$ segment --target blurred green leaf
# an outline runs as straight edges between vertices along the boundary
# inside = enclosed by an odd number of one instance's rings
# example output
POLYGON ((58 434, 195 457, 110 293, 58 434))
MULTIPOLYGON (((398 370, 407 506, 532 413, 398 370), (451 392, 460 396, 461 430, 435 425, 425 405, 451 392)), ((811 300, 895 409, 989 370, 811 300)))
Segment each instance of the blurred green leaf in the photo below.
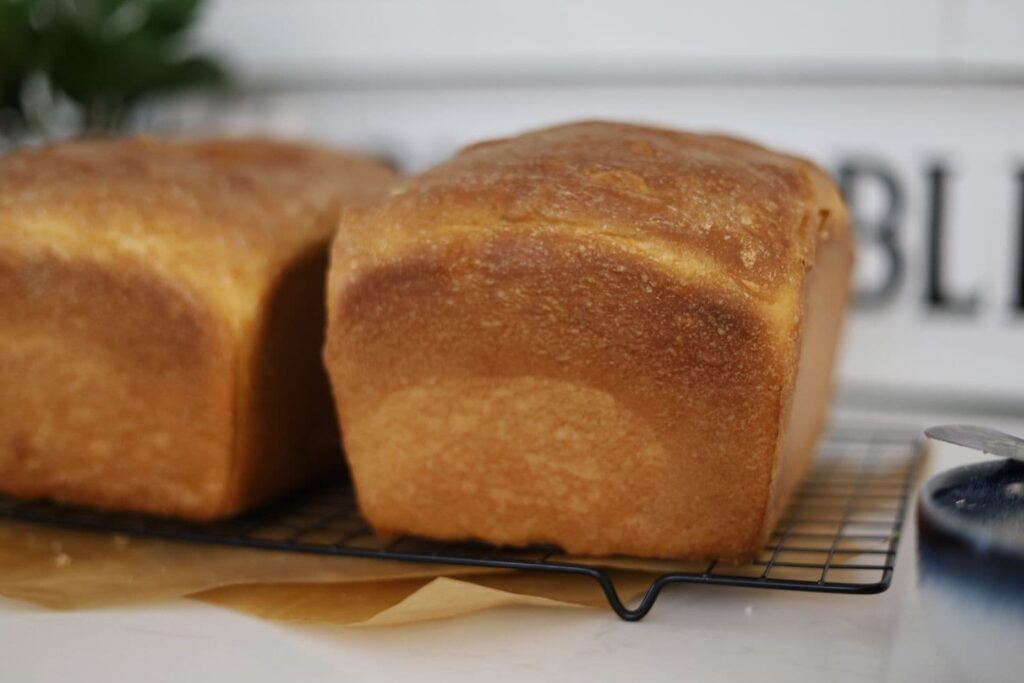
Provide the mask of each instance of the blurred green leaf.
POLYGON ((171 92, 187 88, 225 85, 227 81, 227 73, 217 60, 211 56, 195 55, 181 59, 169 64, 145 86, 140 94, 144 94, 147 90, 166 92, 171 92))
POLYGON ((44 72, 55 90, 80 105, 88 128, 100 128, 115 125, 132 106, 148 96, 177 90, 223 84, 227 79, 227 73, 214 57, 195 53, 189 46, 188 33, 199 16, 202 0, 0 0, 0 107, 20 111, 20 92, 26 78, 35 70, 44 72))
POLYGON ((31 25, 30 16, 32 0, 0 0, 0 109, 9 109, 15 112, 21 112, 20 94, 22 86, 28 75, 40 60, 38 39, 31 25))
POLYGON ((149 23, 152 28, 167 34, 177 33, 184 30, 194 22, 201 4, 200 0, 152 0, 144 4, 149 5, 149 23))

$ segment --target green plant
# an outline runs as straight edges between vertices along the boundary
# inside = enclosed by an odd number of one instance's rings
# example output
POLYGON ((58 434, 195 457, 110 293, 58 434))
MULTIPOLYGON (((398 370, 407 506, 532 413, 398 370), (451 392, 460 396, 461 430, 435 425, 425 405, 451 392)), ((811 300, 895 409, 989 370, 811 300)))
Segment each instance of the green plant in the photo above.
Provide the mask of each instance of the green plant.
POLYGON ((22 90, 29 75, 41 63, 40 46, 37 33, 32 27, 30 19, 30 0, 0 0, 0 133, 11 131, 24 121, 24 110, 21 96, 22 90))
POLYGON ((0 0, 0 105, 10 125, 39 127, 26 100, 26 88, 34 79, 44 79, 49 92, 71 101, 78 108, 82 127, 87 130, 108 130, 118 127, 133 107, 146 97, 194 87, 223 84, 226 79, 224 68, 213 57, 190 50, 188 35, 197 18, 203 0, 0 0))

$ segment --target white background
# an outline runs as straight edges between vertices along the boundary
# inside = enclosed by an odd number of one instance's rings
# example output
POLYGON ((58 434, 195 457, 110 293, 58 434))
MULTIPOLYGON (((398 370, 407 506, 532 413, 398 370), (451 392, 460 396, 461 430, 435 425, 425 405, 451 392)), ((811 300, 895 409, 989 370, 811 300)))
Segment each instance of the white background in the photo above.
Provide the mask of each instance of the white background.
MULTIPOLYGON (((411 172, 437 162, 466 142, 577 118, 622 118, 686 128, 725 130, 811 156, 833 171, 843 159, 867 158, 891 168, 907 203, 898 228, 908 271, 894 299, 878 310, 858 310, 850 327, 842 369, 846 397, 857 401, 947 399, 960 404, 994 399, 1004 412, 1024 415, 1024 318, 1011 307, 1017 275, 1021 219, 1014 174, 1024 163, 1024 5, 1006 0, 885 1, 675 2, 668 0, 475 2, 471 1, 219 0, 209 5, 198 41, 227 57, 240 81, 236 92, 213 101, 203 98, 158 111, 149 125, 179 131, 265 131, 292 137, 312 137, 387 154, 411 172), (926 166, 937 161, 950 166, 946 200, 944 277, 951 292, 977 294, 981 302, 972 317, 936 312, 925 306, 926 166)), ((861 252, 859 282, 868 285, 883 274, 881 251, 867 246, 861 252)), ((862 214, 872 214, 872 185, 860 192, 862 214)))
POLYGON ((466 76, 539 78, 571 74, 600 79, 624 75, 650 77, 733 68, 739 71, 886 73, 946 73, 966 68, 989 71, 1018 69, 1024 62, 1020 33, 1024 18, 1024 5, 1014 0, 776 0, 770 3, 747 0, 568 0, 373 0, 213 0, 202 33, 203 40, 233 58, 243 74, 252 79, 408 80, 466 76))

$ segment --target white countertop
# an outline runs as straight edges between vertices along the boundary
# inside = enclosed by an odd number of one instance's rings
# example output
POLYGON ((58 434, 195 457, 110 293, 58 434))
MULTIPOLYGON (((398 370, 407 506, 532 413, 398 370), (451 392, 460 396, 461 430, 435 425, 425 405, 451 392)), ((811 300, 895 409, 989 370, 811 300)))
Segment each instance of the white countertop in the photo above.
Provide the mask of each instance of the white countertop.
MULTIPOLYGON (((191 683, 237 680, 248 682, 368 680, 475 681, 533 680, 652 681, 704 680, 727 681, 959 681, 931 639, 916 593, 914 518, 907 520, 891 589, 877 596, 840 596, 751 589, 676 585, 667 587, 649 616, 638 624, 621 621, 608 609, 505 608, 451 620, 402 627, 333 629, 288 627, 194 601, 178 600, 136 607, 56 613, 0 598, 0 681, 187 681, 191 683)), ((965 450, 937 444, 927 465, 930 473, 974 458, 965 450)), ((978 422, 1024 432, 1024 423, 974 419, 978 422)))

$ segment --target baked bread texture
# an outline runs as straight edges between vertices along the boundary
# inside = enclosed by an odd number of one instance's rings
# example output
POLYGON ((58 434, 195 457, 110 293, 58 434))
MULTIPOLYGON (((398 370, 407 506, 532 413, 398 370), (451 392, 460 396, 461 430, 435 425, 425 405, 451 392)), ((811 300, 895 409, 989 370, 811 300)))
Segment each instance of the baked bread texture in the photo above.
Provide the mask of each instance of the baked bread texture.
POLYGON ((13 153, 0 162, 0 493, 204 520, 228 516, 302 484, 331 469, 338 455, 315 447, 334 421, 329 391, 320 359, 324 321, 323 294, 329 244, 341 206, 380 195, 395 177, 391 170, 374 161, 299 145, 259 140, 164 141, 143 138, 75 142, 13 153))
POLYGON ((450 539, 480 539, 498 544, 554 543, 577 554, 740 559, 754 556, 814 453, 823 425, 852 259, 847 213, 828 175, 812 163, 733 138, 589 121, 471 146, 449 161, 411 180, 375 207, 346 212, 332 254, 328 294, 329 322, 325 355, 361 511, 378 532, 450 539))

